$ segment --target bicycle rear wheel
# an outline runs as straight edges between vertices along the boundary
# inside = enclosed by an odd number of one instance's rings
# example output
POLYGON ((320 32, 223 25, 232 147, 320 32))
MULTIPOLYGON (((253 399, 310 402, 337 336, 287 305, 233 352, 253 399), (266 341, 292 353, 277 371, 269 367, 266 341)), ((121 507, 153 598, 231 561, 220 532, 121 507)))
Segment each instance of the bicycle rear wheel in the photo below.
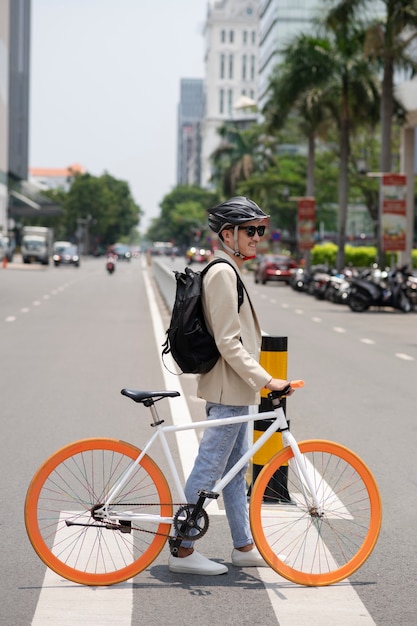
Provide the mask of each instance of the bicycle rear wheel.
POLYGON ((304 481, 298 473, 292 450, 288 447, 277 454, 263 469, 257 478, 253 487, 250 505, 250 520, 255 543, 266 562, 279 574, 290 581, 307 586, 322 586, 335 583, 349 576, 361 566, 372 552, 379 534, 382 516, 382 505, 377 485, 371 472, 357 455, 345 447, 335 443, 322 440, 300 442, 299 446, 324 513, 319 517, 304 481), (285 562, 278 556, 285 555, 285 562))
POLYGON ((165 478, 158 466, 146 455, 136 467, 110 507, 116 518, 107 523, 93 518, 94 508, 103 502, 113 486, 138 457, 141 451, 126 442, 110 439, 85 439, 71 444, 54 453, 40 468, 33 478, 27 493, 25 505, 25 522, 28 535, 34 549, 46 565, 60 575, 74 582, 87 585, 110 585, 129 579, 145 569, 157 557, 167 540, 170 530, 170 523, 141 523, 117 521, 117 513, 130 512, 151 514, 172 517, 172 500, 170 490, 165 478))

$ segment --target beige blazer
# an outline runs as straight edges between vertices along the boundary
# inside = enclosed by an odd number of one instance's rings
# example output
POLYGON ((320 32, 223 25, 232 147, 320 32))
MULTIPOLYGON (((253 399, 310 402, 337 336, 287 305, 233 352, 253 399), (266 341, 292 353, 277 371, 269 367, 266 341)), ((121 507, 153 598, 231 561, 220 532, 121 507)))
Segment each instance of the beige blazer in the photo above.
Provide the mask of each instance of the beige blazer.
MULTIPOLYGON (((210 402, 242 406, 259 404, 259 391, 272 378, 259 363, 261 340, 261 331, 257 317, 248 295, 245 290, 243 303, 238 314, 237 278, 234 270, 226 265, 219 263, 210 268, 203 279, 203 309, 208 328, 214 337, 221 356, 214 367, 208 373, 200 375, 198 383, 197 396, 210 402)), ((244 281, 234 260, 223 251, 217 251, 214 256, 224 258, 234 267, 244 281)))

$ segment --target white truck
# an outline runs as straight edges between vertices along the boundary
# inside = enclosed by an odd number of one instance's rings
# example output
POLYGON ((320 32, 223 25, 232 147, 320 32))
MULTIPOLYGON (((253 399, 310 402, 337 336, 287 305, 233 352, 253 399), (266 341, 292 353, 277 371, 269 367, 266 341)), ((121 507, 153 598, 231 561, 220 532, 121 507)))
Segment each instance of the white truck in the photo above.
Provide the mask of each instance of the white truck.
POLYGON ((52 248, 53 232, 51 228, 36 226, 24 226, 22 232, 21 251, 22 259, 24 263, 38 262, 47 265, 49 264, 52 248))

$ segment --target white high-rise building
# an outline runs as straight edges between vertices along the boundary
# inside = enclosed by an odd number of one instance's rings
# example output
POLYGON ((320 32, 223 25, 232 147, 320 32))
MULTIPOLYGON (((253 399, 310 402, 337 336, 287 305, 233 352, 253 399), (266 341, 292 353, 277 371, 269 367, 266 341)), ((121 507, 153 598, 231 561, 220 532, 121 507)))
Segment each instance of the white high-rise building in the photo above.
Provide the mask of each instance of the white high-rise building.
MULTIPOLYGON (((269 80, 276 65, 283 60, 282 50, 298 35, 312 33, 314 26, 313 19, 320 17, 329 5, 322 0, 259 0, 259 72, 258 95, 258 105, 260 109, 265 105, 269 80)), ((384 15, 384 3, 380 0, 375 0, 368 6, 364 7, 362 14, 363 19, 373 16, 384 15)))
POLYGON ((258 18, 259 0, 209 0, 207 18, 205 26, 205 113, 202 131, 202 186, 209 187, 212 174, 210 156, 220 144, 221 140, 217 131, 227 121, 234 121, 245 124, 256 118, 256 114, 250 105, 257 103, 258 93, 258 18))
POLYGON ((265 105, 269 80, 275 67, 282 59, 281 50, 290 43, 293 38, 299 34, 311 31, 313 18, 317 16, 319 9, 323 10, 323 0, 261 0, 259 11, 259 105, 260 109, 265 105))

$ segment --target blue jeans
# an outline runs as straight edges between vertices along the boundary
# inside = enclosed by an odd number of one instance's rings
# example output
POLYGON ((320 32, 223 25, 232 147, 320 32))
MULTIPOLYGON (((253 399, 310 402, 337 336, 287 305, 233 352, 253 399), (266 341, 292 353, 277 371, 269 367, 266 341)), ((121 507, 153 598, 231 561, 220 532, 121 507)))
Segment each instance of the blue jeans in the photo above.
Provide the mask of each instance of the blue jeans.
MULTIPOLYGON (((248 449, 247 423, 206 428, 202 439, 194 466, 185 486, 185 493, 188 503, 196 503, 198 499, 198 491, 202 489, 212 491, 215 485, 224 475, 248 449)), ((227 517, 232 537, 234 547, 239 548, 251 544, 253 540, 250 528, 247 501, 246 472, 249 465, 245 465, 225 488, 222 493, 227 517)), ((249 414, 248 406, 232 406, 206 402, 206 412, 208 420, 249 414)), ((194 544, 189 541, 183 541, 181 547, 190 547, 194 544)))

